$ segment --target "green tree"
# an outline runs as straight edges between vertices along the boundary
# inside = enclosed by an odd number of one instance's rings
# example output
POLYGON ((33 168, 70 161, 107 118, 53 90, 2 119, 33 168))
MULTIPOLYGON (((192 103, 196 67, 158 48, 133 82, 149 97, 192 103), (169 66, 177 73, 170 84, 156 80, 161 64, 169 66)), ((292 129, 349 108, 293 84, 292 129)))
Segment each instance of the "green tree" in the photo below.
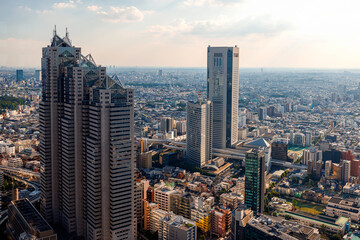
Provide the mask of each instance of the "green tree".
POLYGON ((330 240, 342 240, 342 238, 340 234, 333 234, 330 238, 330 240))
POLYGON ((292 202, 293 207, 296 209, 296 207, 298 204, 297 200, 293 199, 292 202))

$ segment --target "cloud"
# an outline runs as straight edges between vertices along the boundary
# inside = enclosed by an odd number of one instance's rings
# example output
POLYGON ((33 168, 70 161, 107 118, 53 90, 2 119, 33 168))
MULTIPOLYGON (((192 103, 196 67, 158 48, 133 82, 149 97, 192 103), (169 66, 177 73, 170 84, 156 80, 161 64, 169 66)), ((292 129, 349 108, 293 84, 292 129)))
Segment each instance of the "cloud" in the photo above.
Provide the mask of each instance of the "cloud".
POLYGON ((87 6, 87 8, 88 10, 96 12, 102 9, 102 7, 94 5, 90 5, 92 6, 87 6))
POLYGON ((184 6, 193 7, 198 7, 208 5, 212 7, 217 7, 227 5, 234 4, 242 2, 241 0, 185 0, 183 3, 184 6))
POLYGON ((101 17, 103 21, 108 22, 116 23, 121 22, 138 22, 142 21, 144 17, 144 13, 140 11, 140 10, 133 6, 123 8, 119 7, 113 7, 113 6, 107 11, 97 11, 97 14, 101 17))
MULTIPOLYGON (((67 1, 69 2, 61 2, 55 3, 53 4, 53 8, 59 9, 68 8, 75 8, 76 6, 74 1, 72 0, 67 1)), ((77 3, 80 3, 78 0, 77 3)))
POLYGON ((272 19, 271 17, 264 16, 262 17, 248 17, 240 20, 234 21, 219 20, 215 21, 211 20, 197 21, 188 22, 183 19, 176 19, 171 24, 165 25, 157 25, 150 27, 149 32, 158 35, 173 36, 179 34, 186 34, 200 36, 217 38, 226 37, 242 37, 253 34, 268 35, 275 35, 290 29, 291 25, 286 22, 272 19))
POLYGON ((20 6, 17 8, 22 9, 23 9, 28 12, 34 12, 38 14, 47 14, 53 12, 50 10, 44 10, 46 9, 42 10, 35 10, 30 8, 26 6, 20 6))
POLYGON ((17 7, 20 9, 24 9, 26 11, 31 12, 32 10, 32 9, 26 6, 21 6, 17 7))

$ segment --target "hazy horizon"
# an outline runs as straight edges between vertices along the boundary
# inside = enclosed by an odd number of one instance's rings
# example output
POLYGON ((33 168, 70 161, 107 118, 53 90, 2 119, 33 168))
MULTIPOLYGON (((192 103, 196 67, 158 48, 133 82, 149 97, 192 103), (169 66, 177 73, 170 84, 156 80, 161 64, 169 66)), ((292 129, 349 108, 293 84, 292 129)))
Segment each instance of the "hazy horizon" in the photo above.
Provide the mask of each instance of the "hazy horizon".
POLYGON ((206 67, 206 58, 207 46, 232 46, 237 45, 240 49, 240 68, 305 68, 354 69, 358 68, 359 45, 360 35, 357 31, 358 10, 359 3, 355 1, 297 0, 293 1, 279 0, 270 1, 258 0, 134 0, 117 1, 113 0, 100 1, 62 0, 55 1, 35 0, 30 2, 23 0, 2 1, 0 24, 0 65, 14 67, 40 67, 41 48, 48 45, 56 24, 58 36, 64 36, 66 26, 74 46, 80 46, 84 55, 91 53, 97 64, 133 67, 145 67, 152 66, 156 68, 173 67, 206 67))

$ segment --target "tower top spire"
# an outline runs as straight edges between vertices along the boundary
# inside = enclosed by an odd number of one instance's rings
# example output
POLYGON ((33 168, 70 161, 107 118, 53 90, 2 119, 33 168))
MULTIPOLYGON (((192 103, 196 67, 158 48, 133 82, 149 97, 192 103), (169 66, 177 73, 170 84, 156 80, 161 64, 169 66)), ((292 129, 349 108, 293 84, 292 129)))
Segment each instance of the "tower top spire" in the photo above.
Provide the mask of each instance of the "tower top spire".
POLYGON ((53 30, 54 37, 57 33, 56 32, 56 25, 54 25, 54 32, 53 30))
POLYGON ((67 27, 66 28, 66 37, 70 36, 69 35, 67 27))

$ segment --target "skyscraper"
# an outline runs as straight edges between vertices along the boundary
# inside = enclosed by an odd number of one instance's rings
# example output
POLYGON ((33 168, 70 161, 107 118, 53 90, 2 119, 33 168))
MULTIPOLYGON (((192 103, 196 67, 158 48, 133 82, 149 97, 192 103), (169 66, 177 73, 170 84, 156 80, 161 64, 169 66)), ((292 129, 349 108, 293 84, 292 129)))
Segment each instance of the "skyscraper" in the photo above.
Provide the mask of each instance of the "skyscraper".
POLYGON ((35 77, 36 81, 40 81, 41 79, 41 70, 35 70, 35 77))
POLYGON ((210 47, 209 45, 207 55, 207 98, 212 101, 213 105, 213 147, 223 149, 232 145, 238 141, 238 112, 239 90, 239 47, 210 47))
POLYGON ((124 88, 117 76, 111 77, 107 75, 105 67, 97 66, 91 55, 83 56, 80 48, 73 46, 67 32, 65 38, 60 38, 55 31, 50 45, 42 49, 42 99, 39 112, 40 124, 41 188, 41 213, 49 223, 59 225, 71 235, 83 237, 87 239, 134 239, 136 232, 136 223, 133 199, 135 187, 134 174, 134 166, 133 90, 124 88))
POLYGON ((195 103, 189 102, 187 104, 187 141, 186 156, 190 164, 196 167, 202 167, 207 164, 212 157, 212 147, 213 121, 212 123, 213 116, 212 101, 207 101, 202 103, 200 99, 199 102, 195 103))
POLYGON ((264 203, 265 181, 265 161, 264 150, 260 149, 252 149, 248 151, 247 150, 245 158, 246 163, 245 174, 245 203, 254 213, 254 214, 258 215, 262 213, 264 209, 264 203))
POLYGON ((24 76, 23 78, 23 70, 16 70, 16 81, 18 82, 22 80, 23 80, 24 76))

